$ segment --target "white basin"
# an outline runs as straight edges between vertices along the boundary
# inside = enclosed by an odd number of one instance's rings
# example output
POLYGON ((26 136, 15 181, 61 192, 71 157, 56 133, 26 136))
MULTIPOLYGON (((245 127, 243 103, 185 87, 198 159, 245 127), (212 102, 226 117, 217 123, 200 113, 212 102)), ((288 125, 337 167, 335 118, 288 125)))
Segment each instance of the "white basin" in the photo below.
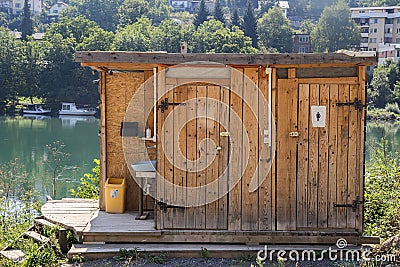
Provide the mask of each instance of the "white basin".
POLYGON ((156 161, 154 160, 150 161, 143 161, 132 163, 131 166, 136 172, 155 172, 156 170, 156 161))

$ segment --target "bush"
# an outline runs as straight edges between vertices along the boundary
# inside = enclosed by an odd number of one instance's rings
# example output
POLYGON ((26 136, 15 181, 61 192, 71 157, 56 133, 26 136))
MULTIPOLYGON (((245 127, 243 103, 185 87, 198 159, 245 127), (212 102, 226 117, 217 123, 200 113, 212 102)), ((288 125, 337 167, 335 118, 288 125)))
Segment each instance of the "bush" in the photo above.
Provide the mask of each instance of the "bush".
POLYGON ((81 185, 79 186, 78 186, 77 190, 71 189, 70 191, 71 193, 74 197, 90 199, 97 199, 99 198, 99 194, 100 172, 100 162, 97 158, 92 161, 96 164, 96 166, 92 168, 92 173, 86 173, 80 180, 81 185))
POLYGON ((378 148, 374 151, 370 161, 366 165, 365 192, 365 212, 364 214, 365 230, 364 234, 378 236, 381 238, 386 238, 394 235, 400 232, 400 216, 399 212, 400 208, 400 162, 398 152, 389 152, 388 145, 388 141, 383 138, 378 148))
POLYGON ((390 103, 386 104, 385 110, 388 112, 392 112, 396 114, 400 114, 400 110, 398 104, 396 103, 390 103))

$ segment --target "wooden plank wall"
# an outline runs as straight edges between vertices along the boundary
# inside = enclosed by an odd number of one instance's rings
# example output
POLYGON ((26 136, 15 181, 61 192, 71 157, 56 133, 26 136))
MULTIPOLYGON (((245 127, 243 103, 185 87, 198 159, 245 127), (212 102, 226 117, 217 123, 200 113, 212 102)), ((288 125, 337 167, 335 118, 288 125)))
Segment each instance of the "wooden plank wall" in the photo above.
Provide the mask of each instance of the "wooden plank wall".
MULTIPOLYGON (((113 75, 106 74, 106 88, 107 92, 105 100, 105 122, 107 126, 105 139, 107 147, 106 152, 107 165, 106 172, 106 177, 122 177, 126 178, 127 187, 126 194, 126 210, 138 210, 138 205, 139 187, 132 178, 126 164, 122 146, 122 138, 120 134, 121 123, 124 119, 125 112, 132 97, 136 91, 144 82, 144 72, 134 72, 118 73, 114 72, 113 75)), ((134 153, 126 156, 128 161, 133 162, 143 159, 144 155, 143 156, 144 151, 141 151, 142 155, 134 153)), ((132 138, 131 143, 132 147, 135 147, 135 144, 139 144, 139 138, 132 138)), ((136 111, 143 113, 144 106, 136 106, 136 111)), ((143 121, 140 127, 143 130, 143 121)))
MULTIPOLYGON (((338 208, 333 207, 334 203, 349 203, 358 196, 362 197, 363 183, 363 131, 365 115, 351 106, 337 106, 336 102, 352 102, 356 96, 365 103, 365 67, 359 67, 359 77, 337 78, 296 78, 296 69, 288 69, 288 79, 272 79, 272 110, 277 122, 277 153, 270 172, 255 192, 249 192, 250 181, 264 179, 257 172, 260 156, 260 148, 264 146, 262 133, 264 129, 258 129, 258 119, 268 119, 259 117, 259 106, 268 95, 268 76, 263 68, 237 68, 231 73, 230 88, 211 84, 192 84, 176 87, 167 84, 161 73, 158 79, 158 94, 178 103, 194 99, 196 104, 187 106, 186 112, 172 113, 173 107, 158 115, 158 126, 157 153, 158 171, 169 182, 188 187, 202 186, 211 182, 225 171, 229 173, 244 173, 243 178, 232 190, 217 201, 198 207, 182 209, 170 209, 165 213, 157 210, 157 229, 222 229, 239 231, 256 230, 349 229, 362 229, 362 209, 338 208), (316 128, 311 126, 310 107, 315 105, 327 106, 326 128, 316 128), (189 117, 208 116, 217 118, 229 125, 227 129, 213 120, 203 118, 187 121, 189 117), (200 144, 207 137, 226 151, 217 151, 212 147, 200 144), (189 160, 179 165, 185 167, 179 169, 174 166, 174 161, 181 160, 176 153, 181 153, 189 160), (228 124, 234 113, 243 123, 239 125, 228 124), (177 129, 173 123, 184 121, 184 127, 177 129), (230 132, 230 139, 220 136, 220 132, 230 132), (289 137, 289 132, 300 132, 300 137, 289 137), (227 151, 235 151, 228 166, 229 155, 227 151), (248 137, 249 147, 243 147, 242 143, 248 137), (230 112, 223 109, 223 103, 231 108, 230 112), (166 94, 167 86, 174 88, 166 94), (164 125, 165 121, 170 114, 171 119, 164 125), (160 139, 162 132, 166 138, 160 139)), ((105 152, 106 177, 126 177, 128 185, 126 202, 128 210, 137 210, 139 188, 131 178, 124 159, 120 129, 129 101, 140 85, 152 75, 151 71, 107 74, 102 72, 102 100, 105 116, 102 120, 102 156, 105 152)), ((164 183, 159 181, 157 187, 158 196, 164 199, 185 199, 199 202, 209 197, 209 192, 192 195, 183 192, 166 190, 164 183)), ((144 105, 135 107, 139 113, 152 101, 152 84, 143 93, 144 105)), ((129 161, 141 159, 146 151, 138 151, 126 156, 129 161)), ((152 128, 152 113, 144 126, 140 124, 140 129, 152 128)), ((218 194, 222 195, 227 186, 220 183, 218 194)), ((261 158, 260 168, 266 167, 261 164, 269 159, 261 158)), ((132 146, 141 141, 132 139, 132 146)), ((277 76, 274 68, 273 77, 277 76)))

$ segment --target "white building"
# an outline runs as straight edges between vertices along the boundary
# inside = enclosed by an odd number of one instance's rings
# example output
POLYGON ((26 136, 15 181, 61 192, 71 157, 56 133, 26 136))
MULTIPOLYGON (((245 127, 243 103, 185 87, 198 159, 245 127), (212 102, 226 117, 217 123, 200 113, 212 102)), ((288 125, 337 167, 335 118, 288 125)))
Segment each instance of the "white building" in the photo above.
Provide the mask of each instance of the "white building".
POLYGON ((400 6, 392 6, 388 7, 373 7, 351 8, 351 18, 359 25, 361 32, 361 42, 360 46, 361 50, 375 51, 379 51, 380 44, 400 44, 400 6))
POLYGON ((57 21, 59 16, 59 13, 64 9, 68 7, 68 4, 67 4, 63 2, 58 2, 54 4, 49 8, 48 15, 47 15, 49 20, 52 21, 57 21))
POLYGON ((287 15, 289 8, 289 2, 287 1, 278 1, 277 3, 277 7, 278 5, 282 10, 283 13, 286 18, 287 16, 287 15))
MULTIPOLYGON (((11 12, 13 15, 17 15, 21 13, 22 13, 24 5, 24 0, 12 0, 10 1, 11 5, 11 12)), ((28 1, 30 8, 32 14, 35 15, 39 14, 42 10, 43 6, 42 0, 28 0, 28 1)))

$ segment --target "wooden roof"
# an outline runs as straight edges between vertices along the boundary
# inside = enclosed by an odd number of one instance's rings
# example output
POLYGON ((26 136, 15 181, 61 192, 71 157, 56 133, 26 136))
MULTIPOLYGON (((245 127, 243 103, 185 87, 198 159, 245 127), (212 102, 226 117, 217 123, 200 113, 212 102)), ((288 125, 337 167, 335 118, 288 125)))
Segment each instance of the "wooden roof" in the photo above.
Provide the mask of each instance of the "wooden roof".
POLYGON ((173 65, 190 62, 205 61, 221 63, 226 65, 241 66, 253 65, 254 66, 266 65, 278 67, 308 65, 306 66, 314 65, 318 66, 325 65, 356 65, 365 66, 377 64, 377 57, 375 52, 354 52, 346 51, 339 53, 319 53, 297 54, 292 53, 274 54, 210 54, 190 53, 186 54, 155 52, 124 52, 122 51, 114 52, 86 51, 84 52, 76 52, 75 60, 83 66, 89 66, 100 70, 115 69, 148 69, 160 65, 173 65))

